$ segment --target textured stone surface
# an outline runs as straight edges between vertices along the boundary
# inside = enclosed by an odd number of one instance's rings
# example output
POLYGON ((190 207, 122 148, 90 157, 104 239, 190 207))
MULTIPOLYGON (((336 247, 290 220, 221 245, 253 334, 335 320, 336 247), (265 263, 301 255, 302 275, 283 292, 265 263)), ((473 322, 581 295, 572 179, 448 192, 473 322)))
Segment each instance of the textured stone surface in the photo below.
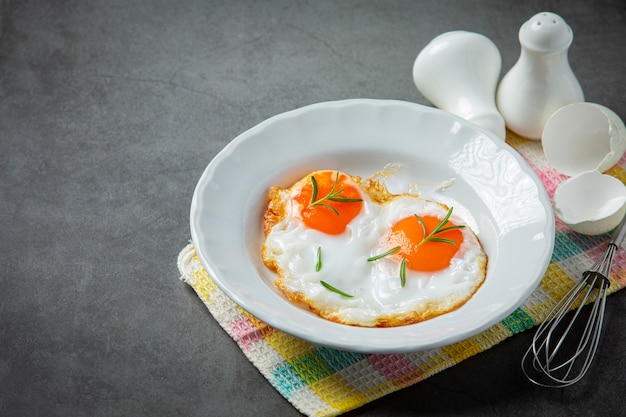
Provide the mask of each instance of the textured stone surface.
MULTIPOLYGON (((190 288, 177 279, 176 256, 189 240, 188 212, 194 186, 207 163, 236 135, 272 115, 314 102, 357 97, 397 99, 429 104, 412 85, 411 68, 416 55, 435 35, 459 28, 490 36, 502 53, 504 73, 519 57, 518 26, 542 9, 560 13, 573 29, 575 37, 569 58, 589 101, 601 103, 626 118, 626 9, 622 0, 598 2, 406 1, 331 1, 89 0, 84 1, 0 0, 0 414, 8 416, 241 416, 254 415, 295 416, 299 413, 268 384, 215 322, 190 288)), ((547 391, 527 384, 518 366, 531 334, 521 334, 430 379, 349 413, 354 416, 622 416, 626 376, 623 357, 626 344, 626 292, 609 298, 604 340, 592 373, 579 385, 565 391, 547 391)))

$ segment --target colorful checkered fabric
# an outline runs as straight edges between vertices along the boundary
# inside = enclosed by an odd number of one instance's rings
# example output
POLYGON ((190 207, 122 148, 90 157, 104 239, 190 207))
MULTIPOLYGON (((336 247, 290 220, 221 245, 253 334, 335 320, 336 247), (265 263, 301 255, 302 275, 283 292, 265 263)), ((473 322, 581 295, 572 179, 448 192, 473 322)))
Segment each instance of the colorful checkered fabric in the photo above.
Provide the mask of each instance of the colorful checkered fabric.
MULTIPOLYGON (((365 354, 344 351, 317 346, 274 329, 247 313, 226 296, 216 285, 207 273, 196 255, 193 244, 189 244, 179 255, 178 264, 182 280, 192 286, 217 321, 236 342, 247 357, 270 383, 300 412, 309 416, 335 416, 354 409, 388 394, 423 380, 495 345, 512 335, 533 327, 544 320, 550 310, 579 278, 582 271, 591 266, 606 248, 608 236, 582 236, 571 231, 557 219, 555 247, 549 267, 538 287, 520 307, 499 323, 478 335, 451 345, 425 351, 405 354, 365 354)), ((526 140, 507 131, 507 142, 518 151, 538 174, 551 198, 557 185, 566 178, 549 166, 543 154, 540 142, 526 140)), ((610 294, 626 286, 626 251, 617 251, 610 277, 611 281, 610 294)), ((608 172, 626 184, 626 157, 608 172)))

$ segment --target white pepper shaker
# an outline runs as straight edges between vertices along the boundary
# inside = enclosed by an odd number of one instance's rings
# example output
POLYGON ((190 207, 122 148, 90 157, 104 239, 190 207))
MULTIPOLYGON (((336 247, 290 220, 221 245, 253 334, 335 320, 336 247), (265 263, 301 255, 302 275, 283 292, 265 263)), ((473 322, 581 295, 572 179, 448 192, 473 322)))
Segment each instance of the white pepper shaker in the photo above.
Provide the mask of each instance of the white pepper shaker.
POLYGON ((553 113, 562 107, 571 103, 584 101, 583 91, 568 62, 568 50, 573 40, 573 32, 567 23, 559 15, 549 12, 542 12, 535 15, 521 26, 519 33, 521 52, 517 62, 502 79, 498 87, 496 98, 497 107, 504 119, 507 127, 512 131, 526 138, 540 140, 544 125, 553 113))

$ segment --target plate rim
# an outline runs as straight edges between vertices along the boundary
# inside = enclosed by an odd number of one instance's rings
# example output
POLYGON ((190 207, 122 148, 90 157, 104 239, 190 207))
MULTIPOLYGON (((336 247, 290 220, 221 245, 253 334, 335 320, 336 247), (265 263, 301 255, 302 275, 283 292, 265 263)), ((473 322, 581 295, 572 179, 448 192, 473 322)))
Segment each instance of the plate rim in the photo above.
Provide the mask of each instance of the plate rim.
MULTIPOLYGON (((202 264, 218 287, 234 302, 248 312, 276 329, 316 344, 334 348, 365 353, 398 353, 424 350, 454 343, 480 333, 503 319, 514 311, 535 289, 548 268, 554 248, 555 222, 554 215, 548 194, 537 174, 519 152, 493 134, 457 116, 439 109, 401 100, 375 99, 347 99, 315 103, 274 115, 239 134, 214 156, 203 171, 194 190, 190 210, 190 222, 192 242, 197 243, 198 234, 194 222, 194 216, 198 209, 201 188, 205 183, 210 171, 216 168, 222 160, 237 150, 238 146, 269 125, 294 116, 321 108, 331 109, 355 106, 406 107, 413 111, 442 115, 442 113, 452 121, 480 132, 516 160, 524 174, 531 178, 537 186, 541 206, 546 210, 544 227, 546 247, 543 258, 538 260, 537 277, 530 279, 531 283, 512 305, 501 311, 497 318, 486 321, 466 332, 457 332, 454 337, 447 336, 425 343, 379 344, 375 346, 363 346, 361 341, 356 343, 349 340, 330 340, 322 335, 313 335, 306 331, 290 328, 286 329, 279 323, 268 319, 257 308, 239 294, 233 293, 210 263, 202 247, 196 246, 196 252, 202 264)), ((369 331, 375 331, 379 334, 389 333, 391 329, 401 329, 394 333, 402 333, 402 329, 397 327, 388 329, 349 327, 353 329, 360 329, 355 332, 365 334, 369 331)), ((334 325, 345 327, 344 325, 328 322, 334 325)))

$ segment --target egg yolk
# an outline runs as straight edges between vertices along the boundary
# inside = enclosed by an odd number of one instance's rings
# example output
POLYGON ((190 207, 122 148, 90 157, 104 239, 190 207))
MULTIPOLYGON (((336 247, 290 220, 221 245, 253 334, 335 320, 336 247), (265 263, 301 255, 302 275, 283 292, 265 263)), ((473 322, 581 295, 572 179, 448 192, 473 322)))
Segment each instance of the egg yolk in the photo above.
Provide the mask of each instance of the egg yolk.
POLYGON ((309 227, 331 235, 335 235, 343 233, 350 222, 361 212, 363 204, 361 192, 348 176, 334 171, 323 171, 312 176, 315 180, 310 179, 301 189, 300 193, 294 199, 298 203, 303 221, 309 227), (313 197, 315 183, 317 190, 317 195, 313 197), (350 201, 341 201, 346 199, 350 201))
MULTIPOLYGON (((458 250, 463 240, 463 233, 458 229, 447 230, 437 233, 430 239, 424 240, 438 225, 442 220, 432 216, 421 216, 426 232, 415 216, 410 216, 399 221, 392 226, 388 239, 391 248, 401 246, 394 256, 406 259, 406 266, 410 269, 417 271, 434 271, 442 269, 450 265, 451 260, 458 250), (442 242, 435 239, 444 239, 449 240, 442 242)), ((442 228, 454 226, 452 222, 447 222, 442 228)))

